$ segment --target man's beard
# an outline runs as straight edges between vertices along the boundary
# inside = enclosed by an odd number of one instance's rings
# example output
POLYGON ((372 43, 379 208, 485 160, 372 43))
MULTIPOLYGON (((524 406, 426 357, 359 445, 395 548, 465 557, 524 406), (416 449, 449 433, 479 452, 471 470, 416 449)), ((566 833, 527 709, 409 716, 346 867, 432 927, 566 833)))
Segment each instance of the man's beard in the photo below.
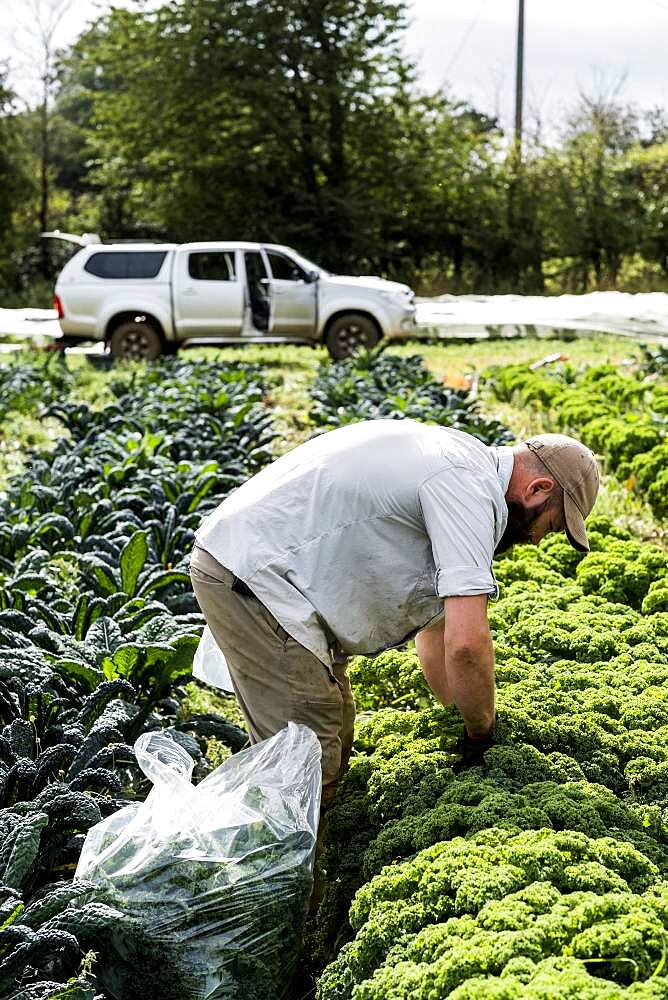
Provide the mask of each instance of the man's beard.
POLYGON ((525 544, 531 542, 531 534, 533 526, 538 517, 545 511, 550 501, 548 497, 538 508, 526 509, 519 501, 507 500, 508 516, 506 528, 495 550, 495 556, 507 551, 515 544, 525 544))

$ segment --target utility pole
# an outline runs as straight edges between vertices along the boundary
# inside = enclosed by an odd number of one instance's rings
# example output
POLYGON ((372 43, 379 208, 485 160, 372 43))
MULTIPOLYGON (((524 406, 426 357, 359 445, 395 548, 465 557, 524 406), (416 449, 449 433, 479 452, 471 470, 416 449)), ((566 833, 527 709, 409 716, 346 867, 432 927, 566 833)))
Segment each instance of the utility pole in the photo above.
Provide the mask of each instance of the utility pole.
POLYGON ((524 75, 524 26, 525 0, 519 0, 517 37, 516 68, 515 126, 515 141, 517 148, 521 153, 522 135, 523 101, 524 75))

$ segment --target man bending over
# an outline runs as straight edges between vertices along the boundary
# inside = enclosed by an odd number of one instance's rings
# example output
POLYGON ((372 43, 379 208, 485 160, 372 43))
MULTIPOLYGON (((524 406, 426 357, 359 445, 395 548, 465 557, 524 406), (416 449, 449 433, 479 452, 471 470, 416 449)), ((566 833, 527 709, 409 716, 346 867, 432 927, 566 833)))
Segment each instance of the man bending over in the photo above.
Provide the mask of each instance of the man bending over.
POLYGON ((589 549, 584 523, 594 504, 600 482, 595 456, 577 440, 561 435, 539 435, 515 447, 488 447, 468 434, 411 420, 365 421, 320 435, 281 457, 228 496, 198 529, 191 561, 191 577, 197 600, 229 667, 231 679, 253 743, 271 736, 292 720, 310 726, 322 745, 323 804, 326 808, 349 761, 356 708, 345 666, 348 655, 374 656, 413 637, 427 682, 441 704, 455 703, 463 718, 462 762, 477 760, 492 740, 495 712, 494 655, 487 615, 487 600, 498 592, 493 570, 493 556, 515 544, 538 543, 549 531, 565 531, 572 546, 589 549))

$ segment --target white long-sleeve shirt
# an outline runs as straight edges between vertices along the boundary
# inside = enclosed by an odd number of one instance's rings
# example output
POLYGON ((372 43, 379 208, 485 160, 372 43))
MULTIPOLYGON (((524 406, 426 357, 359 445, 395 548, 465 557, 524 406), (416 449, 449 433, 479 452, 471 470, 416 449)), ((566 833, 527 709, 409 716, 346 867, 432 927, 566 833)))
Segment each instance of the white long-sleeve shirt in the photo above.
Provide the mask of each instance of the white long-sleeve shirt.
POLYGON ((346 654, 372 655, 401 643, 442 614, 444 597, 498 593, 492 567, 493 554, 505 528, 508 514, 504 497, 513 469, 512 449, 488 447, 466 433, 409 420, 378 420, 362 422, 319 435, 278 459, 231 494, 203 522, 196 536, 197 543, 244 582, 292 637, 328 664, 335 641, 346 654))

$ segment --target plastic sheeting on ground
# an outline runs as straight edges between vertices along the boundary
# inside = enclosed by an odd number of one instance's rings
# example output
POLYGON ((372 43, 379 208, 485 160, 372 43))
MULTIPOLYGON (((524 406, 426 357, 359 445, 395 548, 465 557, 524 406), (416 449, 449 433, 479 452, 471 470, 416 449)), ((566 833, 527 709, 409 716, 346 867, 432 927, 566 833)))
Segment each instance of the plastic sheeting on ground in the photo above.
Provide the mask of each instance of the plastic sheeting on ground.
MULTIPOLYGON (((612 291, 591 293, 586 295, 538 296, 504 295, 487 296, 473 295, 448 295, 418 300, 417 311, 418 336, 428 338, 485 338, 559 334, 565 332, 591 331, 622 334, 635 337, 668 339, 668 293, 625 293, 612 291)), ((55 310, 41 309, 0 309, 0 335, 47 343, 61 335, 55 310)))
POLYGON ((537 296, 503 295, 489 296, 465 295, 446 295, 418 301, 417 318, 421 336, 479 338, 558 334, 573 331, 592 331, 652 338, 668 338, 668 293, 624 293, 611 291, 590 293, 585 295, 537 296))

